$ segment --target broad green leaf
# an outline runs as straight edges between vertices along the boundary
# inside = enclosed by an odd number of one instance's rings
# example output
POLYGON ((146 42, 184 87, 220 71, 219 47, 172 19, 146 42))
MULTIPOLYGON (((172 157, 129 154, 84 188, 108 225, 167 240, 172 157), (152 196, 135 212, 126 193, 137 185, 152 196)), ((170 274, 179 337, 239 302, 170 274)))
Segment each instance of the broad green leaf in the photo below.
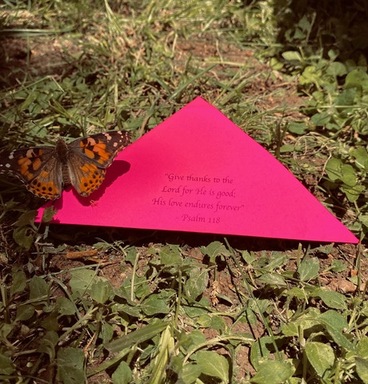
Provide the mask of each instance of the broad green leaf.
POLYGON ((355 360, 356 366, 356 370, 358 375, 364 384, 368 384, 368 359, 364 359, 359 357, 356 357, 355 360))
POLYGON ((343 333, 335 328, 332 327, 327 325, 326 328, 327 331, 335 342, 337 344, 348 351, 354 350, 354 346, 343 333))
POLYGON ((114 333, 114 329, 112 325, 108 323, 105 322, 102 324, 100 336, 104 345, 111 341, 112 338, 114 333))
POLYGON ((224 331, 226 327, 226 324, 224 320, 221 316, 211 316, 207 314, 205 314, 200 316, 197 320, 198 325, 202 327, 209 328, 220 331, 224 331))
POLYGON ((90 294, 93 300, 100 304, 104 304, 110 297, 112 294, 113 290, 109 280, 100 277, 92 283, 92 288, 91 286, 90 294))
POLYGON ((357 177, 355 169, 349 164, 343 164, 341 167, 341 181, 345 184, 350 187, 354 187, 357 183, 357 177))
POLYGON ((85 293, 91 289, 93 280, 96 278, 95 272, 91 270, 87 269, 80 270, 70 270, 71 276, 70 282, 69 284, 71 288, 72 292, 72 296, 75 298, 79 298, 85 294, 85 293))
POLYGON ((13 280, 10 287, 10 294, 11 298, 15 293, 23 292, 25 290, 27 283, 27 278, 25 273, 21 270, 17 271, 18 270, 13 270, 12 272, 12 276, 13 280))
POLYGON ((355 158, 356 165, 361 169, 362 169, 367 172, 368 172, 368 153, 367 149, 362 146, 361 146, 354 149, 350 150, 351 155, 355 158))
POLYGON ((192 332, 188 333, 182 333, 180 336, 180 346, 183 348, 188 351, 188 350, 196 347, 199 345, 203 344, 206 340, 206 338, 203 333, 199 330, 193 330, 192 332))
POLYGON ((368 360, 368 336, 364 337, 360 340, 359 341, 356 347, 356 351, 359 356, 360 357, 368 360))
POLYGON ((49 357, 51 362, 53 362, 55 358, 55 352, 56 354, 55 348, 59 340, 59 337, 56 331, 47 331, 43 337, 39 340, 39 345, 37 349, 38 352, 42 352, 47 354, 49 357))
POLYGON ((282 57, 286 60, 288 61, 292 61, 303 62, 303 60, 299 52, 297 51, 286 51, 282 53, 282 57))
POLYGON ((76 348, 68 347, 66 348, 62 348, 58 351, 57 358, 57 378, 64 384, 80 384, 86 382, 86 378, 84 366, 84 354, 82 349, 76 348))
POLYGON ((283 267, 281 266, 285 265, 288 260, 288 256, 283 252, 272 252, 269 261, 266 266, 263 267, 264 270, 271 272, 278 268, 283 267))
POLYGON ((277 273, 267 273, 265 274, 260 276, 258 279, 259 282, 272 286, 280 287, 284 287, 287 285, 284 277, 281 275, 277 273))
POLYGON ((170 300, 172 297, 172 293, 169 291, 163 291, 158 294, 152 294, 141 304, 141 308, 144 313, 149 316, 160 314, 168 314, 170 311, 170 300))
POLYGON ((310 363, 320 378, 325 378, 329 371, 332 367, 335 361, 335 357, 334 352, 332 348, 329 344, 318 342, 307 342, 305 346, 305 352, 308 359, 310 363))
POLYGON ((179 246, 171 245, 165 245, 160 251, 160 259, 162 264, 166 266, 178 266, 182 265, 183 261, 183 257, 182 257, 180 248, 179 246))
POLYGON ((210 263, 215 264, 216 260, 216 257, 221 256, 221 255, 228 256, 229 252, 226 248, 222 243, 218 241, 215 241, 211 243, 206 247, 201 247, 201 251, 204 255, 208 255, 210 258, 210 263))
POLYGON ((340 332, 344 329, 348 327, 348 324, 345 316, 344 316, 340 313, 334 310, 328 310, 317 317, 318 321, 340 332))
POLYGON ((111 377, 112 379, 112 383, 115 384, 127 384, 131 383, 132 377, 132 373, 130 368, 128 364, 124 361, 122 361, 114 372, 111 377))
POLYGON ((303 122, 292 122, 288 124, 287 128, 289 132, 299 135, 302 135, 309 131, 309 128, 307 124, 303 122))
POLYGON ((125 259, 126 261, 132 263, 130 264, 134 265, 139 254, 137 251, 136 247, 132 247, 134 246, 128 248, 127 253, 125 259))
POLYGON ((13 238, 16 243, 20 246, 26 250, 30 249, 34 242, 33 234, 32 233, 30 227, 26 226, 22 226, 24 227, 18 227, 14 229, 13 234, 13 238))
POLYGON ((348 73, 345 79, 345 88, 356 88, 366 90, 368 91, 368 77, 367 73, 358 68, 359 69, 354 69, 348 73))
POLYGON ((209 376, 216 377, 220 379, 222 383, 229 383, 229 364, 227 360, 224 356, 217 354, 219 353, 208 351, 199 351, 194 356, 198 365, 201 369, 202 373, 209 376))
POLYGON ((30 291, 30 299, 39 299, 47 297, 49 293, 49 284, 42 278, 37 276, 33 276, 29 283, 30 291))
POLYGON ((327 73, 335 77, 340 77, 346 75, 347 71, 346 67, 343 63, 336 61, 331 63, 330 63, 326 71, 327 73))
POLYGON ((292 377, 295 370, 294 366, 288 361, 282 361, 268 360, 260 364, 259 368, 254 376, 250 381, 251 383, 262 384, 282 384, 292 377))
POLYGON ((191 269, 189 273, 189 279, 185 283, 184 287, 184 291, 186 296, 190 301, 194 301, 203 293, 206 288, 208 284, 208 279, 209 279, 207 270, 200 268, 196 267, 191 269))
POLYGON ((56 215, 57 211, 54 206, 52 206, 44 209, 42 217, 42 222, 45 223, 49 223, 53 218, 56 215))
POLYGON ((314 66, 306 66, 302 74, 299 79, 300 84, 303 85, 307 85, 314 84, 318 86, 319 86, 322 81, 322 71, 314 66))
POLYGON ((330 158, 326 164, 326 165, 325 169, 328 176, 331 181, 341 180, 341 169, 343 164, 341 160, 333 157, 331 158, 330 158))
POLYGON ((365 187, 362 185, 355 185, 352 187, 350 187, 346 185, 342 185, 341 188, 342 192, 343 191, 350 202, 354 202, 358 200, 359 196, 365 191, 365 187))
POLYGON ((3 355, 5 354, 0 353, 0 377, 1 379, 1 375, 10 375, 15 372, 15 369, 11 360, 9 356, 3 355))
POLYGON ((76 313, 76 308, 75 303, 65 297, 61 296, 56 299, 56 307, 57 307, 60 314, 61 315, 66 315, 64 316, 73 315, 76 313))
POLYGON ((185 365, 182 370, 179 374, 179 382, 185 384, 191 384, 195 383, 197 378, 199 377, 202 372, 202 368, 199 365, 190 363, 185 365))
POLYGON ((308 259, 303 259, 299 265, 298 268, 298 272, 300 280, 304 282, 307 282, 318 277, 319 269, 319 260, 316 258, 312 258, 308 259))
POLYGON ((311 118, 311 121, 314 125, 318 127, 320 126, 324 126, 330 122, 331 118, 330 114, 327 112, 320 112, 322 113, 318 113, 314 114, 311 118))
POLYGON ((312 295, 320 297, 323 302, 330 308, 337 309, 345 309, 347 308, 346 297, 340 293, 335 291, 328 290, 323 288, 317 288, 313 290, 312 295))
POLYGON ((274 348, 273 345, 273 341, 271 337, 269 336, 264 336, 252 343, 251 347, 250 356, 250 360, 252 365, 256 370, 260 369, 260 366, 265 360, 266 362, 271 352, 274 348))
POLYGON ((26 305, 19 305, 16 310, 16 320, 19 321, 25 321, 30 319, 34 314, 35 313, 35 309, 33 305, 29 304, 24 304, 26 305))

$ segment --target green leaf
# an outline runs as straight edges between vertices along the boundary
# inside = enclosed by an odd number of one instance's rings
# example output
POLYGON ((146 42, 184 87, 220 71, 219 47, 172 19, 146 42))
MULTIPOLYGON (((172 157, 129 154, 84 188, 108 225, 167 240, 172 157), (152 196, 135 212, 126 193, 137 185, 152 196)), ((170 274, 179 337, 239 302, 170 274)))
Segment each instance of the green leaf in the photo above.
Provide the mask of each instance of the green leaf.
POLYGON ((286 51, 282 53, 282 57, 286 60, 288 61, 292 61, 303 62, 303 60, 299 52, 297 51, 286 51))
POLYGON ((35 276, 30 280, 29 284, 30 290, 30 299, 37 299, 44 298, 48 297, 49 291, 49 285, 43 278, 36 276, 35 276))
POLYGON ((270 354, 273 349, 273 342, 272 337, 268 336, 263 336, 265 337, 262 337, 256 341, 251 345, 250 360, 253 367, 257 370, 259 370, 262 363, 267 360, 270 354))
POLYGON ((13 234, 13 238, 16 243, 20 246, 26 250, 29 250, 33 244, 34 240, 33 233, 32 235, 31 229, 28 225, 23 227, 18 227, 14 229, 13 234))
POLYGON ((158 294, 151 294, 141 305, 142 310, 146 315, 150 316, 160 314, 168 314, 170 311, 170 307, 169 302, 172 297, 172 293, 169 291, 163 291, 158 294))
POLYGON ((302 135, 309 131, 309 128, 307 124, 303 122, 302 123, 298 122, 290 122, 287 127, 288 131, 295 134, 300 135, 302 135))
POLYGON ((316 258, 312 258, 308 259, 303 259, 299 265, 298 268, 298 272, 300 280, 304 282, 307 282, 318 277, 319 269, 319 260, 316 258))
POLYGON ((76 348, 68 347, 66 348, 62 348, 58 351, 57 358, 57 378, 64 384, 78 384, 86 382, 86 378, 84 366, 84 354, 82 349, 76 348))
POLYGON ((0 377, 1 379, 1 375, 10 375, 15 372, 15 368, 14 367, 11 358, 1 353, 0 354, 0 377))
POLYGON ((112 352, 118 352, 126 348, 130 348, 135 345, 151 339, 156 336, 167 327, 168 323, 160 320, 156 320, 158 321, 153 322, 146 326, 123 336, 121 339, 117 339, 106 345, 106 349, 110 350, 112 352))
POLYGON ((132 378, 132 373, 130 368, 128 364, 124 361, 122 361, 112 375, 112 383, 115 384, 128 384, 131 382, 132 378))
POLYGON ((20 292, 24 292, 25 289, 27 284, 27 279, 25 274, 24 271, 20 270, 15 270, 15 268, 12 272, 12 281, 10 289, 10 293, 11 297, 15 296, 13 295, 20 292))
POLYGON ((191 384, 195 383, 197 378, 199 377, 202 372, 202 370, 200 366, 199 365, 190 363, 185 365, 182 370, 179 374, 179 382, 185 384, 191 384))
POLYGON ((326 165, 325 169, 328 176, 331 181, 341 180, 341 173, 342 161, 339 159, 333 157, 331 158, 330 158, 326 164, 326 165))
POLYGON ((324 126, 330 122, 331 118, 330 114, 327 112, 321 112, 323 113, 318 113, 314 114, 311 118, 311 122, 317 126, 317 127, 322 126, 324 126))
POLYGON ((342 187, 341 185, 341 189, 346 195, 346 196, 350 202, 354 202, 358 200, 359 196, 364 192, 366 188, 365 189, 364 185, 356 185, 352 187, 346 186, 348 185, 343 185, 342 187))
POLYGON ((93 281, 96 277, 95 272, 88 269, 84 269, 80 270, 70 270, 71 276, 70 282, 69 284, 71 288, 73 298, 79 298, 83 296, 86 292, 90 290, 93 281))
POLYGON ((178 266, 182 265, 183 261, 183 259, 181 255, 181 251, 179 246, 171 245, 167 245, 162 248, 160 252, 160 259, 162 264, 166 266, 178 266))
POLYGON ((42 221, 43 223, 47 223, 51 222, 54 216, 56 215, 57 211, 54 206, 49 207, 45 208, 42 217, 42 221))
POLYGON ((275 273, 267 273, 263 275, 261 275, 258 279, 258 281, 264 284, 277 287, 285 287, 287 284, 284 277, 282 275, 275 273))
POLYGON ((113 292, 113 290, 109 280, 100 277, 98 278, 93 283, 91 289, 90 294, 93 300, 100 304, 104 304, 109 299, 113 292))
POLYGON ((51 362, 53 362, 55 358, 55 348, 59 340, 59 337, 56 331, 47 331, 43 337, 39 339, 39 345, 37 349, 38 352, 46 353, 49 357, 51 362))
POLYGON ((359 68, 353 70, 348 73, 345 79, 345 85, 344 83, 345 88, 356 88, 364 90, 368 90, 368 75, 360 69, 359 68))
POLYGON ((368 337, 363 337, 358 343, 356 347, 356 351, 359 356, 365 359, 368 359, 368 337))
POLYGON ((227 256, 229 255, 229 251, 226 248, 222 243, 218 241, 215 241, 211 243, 206 247, 201 247, 201 251, 204 255, 208 255, 210 258, 210 263, 214 264, 216 263, 216 259, 217 257, 222 255, 227 256))
POLYGON ((195 354, 195 359, 203 374, 210 376, 219 378, 222 383, 229 383, 229 364, 225 357, 214 352, 208 351, 200 351, 195 354))
POLYGON ((326 71, 326 73, 335 77, 340 77, 346 75, 347 71, 346 67, 343 63, 339 62, 333 62, 331 63, 330 63, 326 71))
POLYGON ((351 187, 355 186, 357 183, 357 176, 354 168, 349 164, 343 164, 341 167, 341 181, 345 184, 351 187))
POLYGON ((196 301, 197 297, 201 295, 207 287, 209 278, 207 270, 200 268, 196 267, 196 268, 191 269, 189 273, 189 277, 184 286, 184 291, 187 298, 191 301, 196 301))
POLYGON ((289 379, 290 379, 293 374, 295 370, 294 366, 288 361, 276 361, 268 360, 261 363, 257 372, 254 376, 250 381, 251 383, 264 384, 281 384, 285 383, 289 379))
POLYGON ((24 304, 26 305, 20 305, 17 307, 16 314, 16 320, 19 321, 25 321, 31 319, 35 312, 35 309, 33 305, 29 304, 24 304))
POLYGON ((312 296, 316 296, 320 297, 323 302, 330 308, 337 309, 347 309, 346 297, 340 293, 335 291, 328 290, 324 288, 317 288, 312 291, 312 296))
POLYGON ((305 352, 308 359, 311 364, 318 375, 318 376, 322 378, 326 378, 335 361, 335 356, 332 347, 328 344, 317 342, 307 342, 305 346, 305 352))
POLYGON ((364 359, 359 357, 356 357, 355 360, 356 366, 356 370, 358 375, 363 382, 364 384, 368 384, 368 359, 364 359))
POLYGON ((76 313, 76 308, 75 303, 65 297, 61 296, 56 299, 56 307, 57 307, 60 314, 60 315, 64 315, 68 316, 73 315, 76 313))
POLYGON ((108 323, 104 322, 101 327, 101 332, 99 336, 100 336, 104 345, 109 342, 110 342, 114 334, 114 329, 112 325, 108 323))
POLYGON ((340 313, 334 310, 328 310, 317 317, 318 321, 319 321, 328 326, 340 332, 341 332, 346 328, 348 327, 348 324, 345 316, 344 316, 340 313))
POLYGON ((351 155, 355 158, 356 165, 361 169, 362 169, 367 172, 368 172, 368 153, 367 149, 362 146, 361 146, 354 149, 350 150, 351 155))

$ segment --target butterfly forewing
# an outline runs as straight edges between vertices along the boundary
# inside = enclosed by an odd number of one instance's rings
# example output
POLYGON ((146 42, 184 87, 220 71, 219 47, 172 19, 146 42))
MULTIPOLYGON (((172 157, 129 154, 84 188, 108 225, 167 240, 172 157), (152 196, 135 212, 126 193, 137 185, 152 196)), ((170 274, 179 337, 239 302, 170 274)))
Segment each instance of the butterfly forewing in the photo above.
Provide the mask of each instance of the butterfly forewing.
POLYGON ((110 166, 113 160, 120 150, 121 150, 128 145, 130 138, 129 133, 121 131, 110 131, 107 132, 89 136, 89 137, 78 139, 69 144, 70 151, 84 156, 86 160, 92 162, 99 168, 106 168, 110 166))
POLYGON ((88 137, 76 140, 69 144, 68 168, 70 181, 73 186, 81 196, 88 196, 97 189, 98 189, 104 180, 106 171, 104 170, 109 167, 119 151, 123 149, 129 142, 129 133, 120 131, 113 131, 94 135, 88 137))

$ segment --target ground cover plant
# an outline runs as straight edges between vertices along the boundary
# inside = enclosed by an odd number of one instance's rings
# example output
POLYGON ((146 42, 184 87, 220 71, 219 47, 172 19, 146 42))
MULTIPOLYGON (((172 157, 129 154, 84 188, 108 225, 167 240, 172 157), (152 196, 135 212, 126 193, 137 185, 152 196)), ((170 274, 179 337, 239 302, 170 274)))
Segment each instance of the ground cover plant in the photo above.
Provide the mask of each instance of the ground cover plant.
POLYGON ((136 140, 199 94, 217 107, 285 164, 305 186, 361 239, 361 245, 323 244, 192 234, 33 224, 35 210, 43 203, 28 193, 17 180, 0 174, 0 382, 13 383, 368 383, 368 319, 367 286, 368 268, 366 242, 368 223, 367 184, 368 161, 367 142, 367 57, 365 37, 367 11, 364 1, 345 2, 315 1, 139 1, 65 1, 47 0, 40 2, 5 1, 0 7, 0 137, 2 154, 16 147, 54 143, 59 136, 69 139, 113 129, 128 130, 136 140))

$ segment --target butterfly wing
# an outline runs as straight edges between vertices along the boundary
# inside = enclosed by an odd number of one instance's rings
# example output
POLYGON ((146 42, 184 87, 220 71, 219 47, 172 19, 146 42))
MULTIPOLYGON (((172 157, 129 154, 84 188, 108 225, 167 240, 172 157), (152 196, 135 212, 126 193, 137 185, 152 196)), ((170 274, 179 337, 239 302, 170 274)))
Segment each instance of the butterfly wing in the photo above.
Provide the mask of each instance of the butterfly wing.
POLYGON ((70 181, 73 186, 81 196, 88 196, 93 192, 100 187, 105 177, 106 170, 112 163, 115 157, 129 142, 130 138, 129 133, 121 131, 110 131, 75 140, 68 145, 69 152, 68 157, 68 168, 70 181))
POLYGON ((19 178, 30 192, 41 198, 52 200, 56 199, 61 196, 62 186, 62 164, 57 161, 54 148, 46 147, 34 147, 36 148, 21 149, 13 151, 6 157, 1 157, 0 162, 0 173, 8 173, 19 178))

